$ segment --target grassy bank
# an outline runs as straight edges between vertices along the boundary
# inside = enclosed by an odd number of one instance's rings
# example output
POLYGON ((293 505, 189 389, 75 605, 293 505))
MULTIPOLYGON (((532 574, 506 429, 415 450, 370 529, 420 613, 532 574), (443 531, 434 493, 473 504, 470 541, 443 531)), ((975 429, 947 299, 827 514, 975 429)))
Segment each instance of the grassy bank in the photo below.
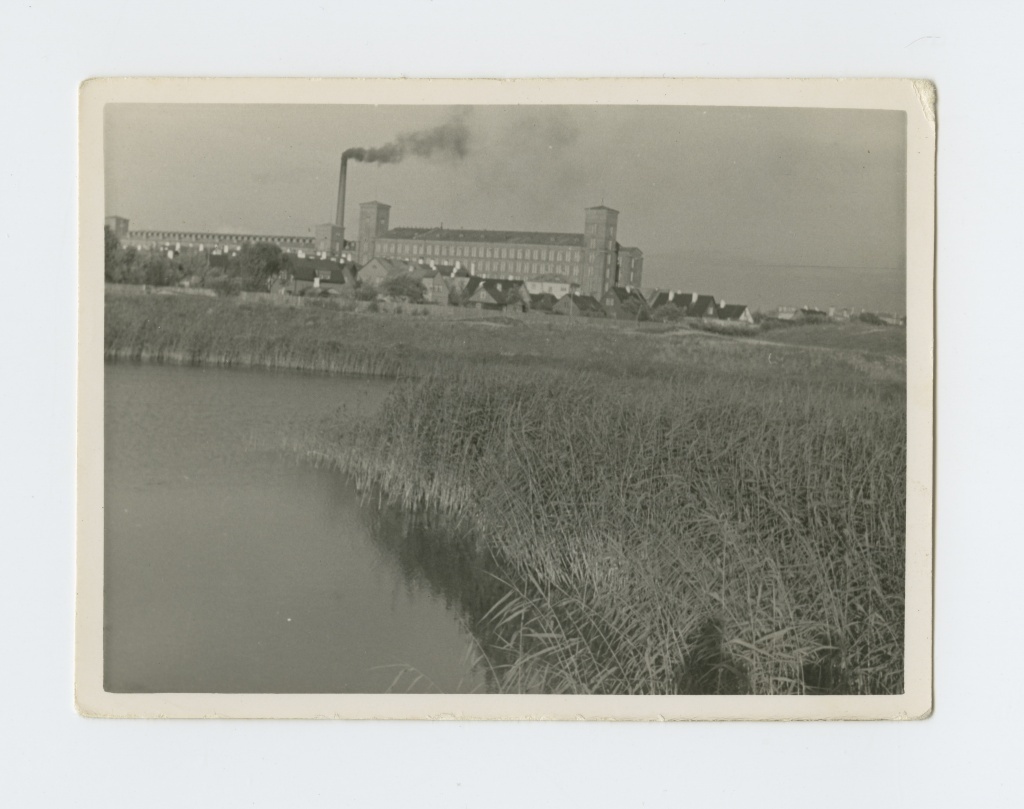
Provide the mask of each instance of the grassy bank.
POLYGON ((439 363, 562 369, 597 373, 614 378, 659 378, 727 373, 800 378, 810 375, 840 381, 869 377, 903 384, 903 357, 856 351, 823 352, 708 334, 684 328, 540 315, 513 318, 481 312, 478 317, 455 320, 399 314, 349 312, 330 301, 291 307, 238 299, 179 295, 107 294, 105 309, 105 357, 114 360, 145 360, 174 363, 253 366, 389 376, 416 374, 439 363))
POLYGON ((497 677, 504 690, 595 693, 895 693, 902 690, 905 430, 902 398, 885 387, 846 389, 784 380, 775 385, 736 374, 638 386, 629 381, 509 368, 447 370, 401 384, 378 421, 366 426, 338 420, 322 428, 305 447, 412 509, 427 506, 472 524, 478 552, 491 555, 507 588, 476 626, 500 664, 497 677))

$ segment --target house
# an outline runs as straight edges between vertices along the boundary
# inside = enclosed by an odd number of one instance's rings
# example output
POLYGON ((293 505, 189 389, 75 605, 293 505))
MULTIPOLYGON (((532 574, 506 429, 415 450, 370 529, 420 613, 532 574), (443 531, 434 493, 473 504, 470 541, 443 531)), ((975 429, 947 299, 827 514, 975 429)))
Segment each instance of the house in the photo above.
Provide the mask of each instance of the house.
POLYGON ((536 311, 551 313, 555 304, 559 299, 551 293, 543 292, 530 295, 531 302, 530 305, 531 310, 536 311))
POLYGON ((708 295, 697 295, 695 300, 687 309, 686 316, 698 318, 715 317, 718 306, 714 296, 708 295))
POLYGON ((290 276, 286 289, 295 294, 300 294, 312 287, 329 291, 340 292, 343 287, 354 284, 357 268, 353 262, 338 263, 334 261, 306 258, 296 258, 292 260, 290 276))
POLYGON ((595 317, 605 317, 606 313, 598 300, 591 296, 577 293, 569 293, 561 298, 554 306, 552 312, 572 316, 595 317))
POLYGON ((571 281, 569 277, 555 273, 549 273, 526 279, 525 282, 528 293, 532 295, 547 293, 553 295, 556 300, 571 292, 579 290, 579 284, 571 281))
POLYGON ((477 308, 506 311, 526 311, 530 303, 530 298, 523 281, 511 279, 502 280, 496 279, 488 279, 472 276, 462 291, 463 304, 477 308))
POLYGON ((692 304, 696 302, 698 296, 694 293, 682 292, 671 290, 653 290, 648 300, 648 305, 651 310, 664 306, 672 306, 680 309, 685 312, 692 304))
POLYGON ((753 324, 754 320, 748 306, 741 304, 725 304, 723 301, 717 308, 716 316, 718 319, 744 323, 753 324))
POLYGON ((451 294, 461 292, 469 281, 470 272, 457 261, 453 264, 437 264, 430 262, 429 266, 433 272, 430 277, 423 280, 426 290, 425 297, 427 301, 443 305, 449 303, 451 294))
POLYGON ((613 286, 608 289, 599 301, 608 316, 617 319, 629 319, 634 320, 638 318, 641 312, 647 312, 649 308, 647 301, 638 288, 630 286, 613 286))
POLYGON ((357 275, 359 282, 372 286, 377 286, 389 277, 409 271, 411 265, 407 262, 395 259, 375 257, 360 268, 357 275))
POLYGON ((783 321, 791 321, 799 319, 798 311, 795 307, 789 306, 779 306, 774 310, 767 313, 767 317, 771 319, 783 321))

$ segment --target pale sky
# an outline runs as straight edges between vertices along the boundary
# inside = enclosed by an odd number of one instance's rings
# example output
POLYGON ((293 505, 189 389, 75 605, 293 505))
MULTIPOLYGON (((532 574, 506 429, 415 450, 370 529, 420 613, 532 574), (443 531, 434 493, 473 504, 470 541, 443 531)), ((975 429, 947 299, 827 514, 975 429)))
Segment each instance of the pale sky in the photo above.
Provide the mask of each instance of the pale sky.
POLYGON ((566 231, 583 231, 583 208, 603 203, 620 211, 619 241, 645 251, 644 284, 705 292, 756 305, 796 304, 854 306, 901 312, 905 306, 905 117, 902 112, 779 108, 563 106, 557 107, 470 107, 183 105, 108 105, 106 115, 106 212, 130 218, 131 227, 307 235, 317 223, 333 221, 340 153, 348 147, 380 147, 402 135, 461 120, 465 128, 464 155, 411 156, 389 165, 349 162, 346 236, 355 239, 359 202, 375 199, 391 204, 391 225, 566 231), (814 291, 814 301, 792 300, 803 291, 814 291))

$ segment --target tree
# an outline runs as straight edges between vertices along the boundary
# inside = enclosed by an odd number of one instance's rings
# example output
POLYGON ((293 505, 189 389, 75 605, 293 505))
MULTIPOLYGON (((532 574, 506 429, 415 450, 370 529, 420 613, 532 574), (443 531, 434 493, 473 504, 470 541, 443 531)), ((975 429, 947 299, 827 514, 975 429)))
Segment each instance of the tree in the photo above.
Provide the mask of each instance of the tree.
POLYGON ((104 226, 105 271, 105 279, 111 281, 121 281, 121 273, 120 258, 121 248, 119 239, 110 227, 104 226))
POLYGON ((207 253, 204 251, 189 251, 182 254, 179 259, 179 266, 184 278, 200 286, 204 286, 210 269, 210 265, 207 253))
POLYGON ((393 298, 406 300, 412 303, 423 303, 425 290, 421 282, 415 278, 410 277, 406 274, 400 274, 390 277, 381 283, 380 288, 383 293, 393 298))
POLYGON ((150 251, 142 255, 133 275, 136 279, 136 283, 141 283, 152 286, 171 286, 176 284, 179 278, 179 271, 177 265, 162 252, 150 251))
POLYGON ((237 272, 243 286, 246 290, 268 292, 272 281, 286 269, 286 262, 282 250, 277 246, 272 244, 259 242, 259 243, 243 245, 237 260, 237 272))

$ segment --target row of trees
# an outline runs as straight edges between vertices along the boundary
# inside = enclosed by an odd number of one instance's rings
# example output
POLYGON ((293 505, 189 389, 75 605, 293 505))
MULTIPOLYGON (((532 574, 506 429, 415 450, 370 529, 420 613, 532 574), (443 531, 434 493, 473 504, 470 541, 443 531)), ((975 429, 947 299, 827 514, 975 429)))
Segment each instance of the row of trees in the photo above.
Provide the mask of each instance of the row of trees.
POLYGON ((280 277, 289 277, 291 257, 275 245, 265 243, 245 244, 236 256, 224 256, 222 261, 212 261, 209 253, 191 251, 172 256, 161 250, 140 250, 132 246, 124 247, 109 227, 105 227, 105 278, 109 282, 158 286, 172 286, 187 282, 191 286, 204 287, 227 293, 242 291, 268 291, 274 280, 280 277))

